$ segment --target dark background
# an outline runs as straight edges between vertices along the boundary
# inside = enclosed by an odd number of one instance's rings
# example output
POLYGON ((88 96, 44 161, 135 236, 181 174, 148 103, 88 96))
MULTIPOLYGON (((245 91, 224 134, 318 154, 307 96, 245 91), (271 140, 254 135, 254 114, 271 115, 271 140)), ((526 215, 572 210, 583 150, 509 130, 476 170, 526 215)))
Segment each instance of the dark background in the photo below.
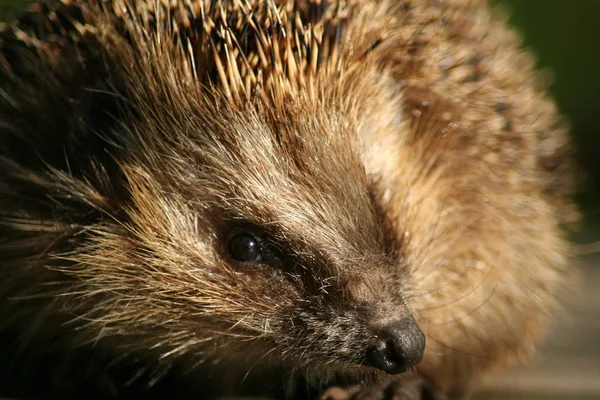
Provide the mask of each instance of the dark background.
MULTIPOLYGON (((573 136, 579 151, 579 160, 587 174, 587 179, 581 190, 579 201, 585 216, 582 232, 578 240, 586 242, 600 239, 600 66, 600 30, 598 26, 600 19, 600 0, 491 0, 492 4, 500 7, 511 16, 510 21, 523 35, 525 47, 532 49, 538 58, 538 66, 551 74, 555 80, 550 92, 557 102, 562 112, 567 115, 571 123, 573 136)), ((11 15, 27 0, 0 0, 0 18, 11 15)))

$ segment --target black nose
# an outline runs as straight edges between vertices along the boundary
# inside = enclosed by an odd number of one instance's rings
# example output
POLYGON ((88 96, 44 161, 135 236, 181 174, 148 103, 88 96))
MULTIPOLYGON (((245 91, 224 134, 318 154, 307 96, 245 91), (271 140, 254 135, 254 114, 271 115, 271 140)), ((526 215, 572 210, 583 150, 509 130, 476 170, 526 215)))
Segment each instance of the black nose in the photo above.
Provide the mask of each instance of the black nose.
POLYGON ((426 339, 415 320, 411 317, 407 317, 398 321, 396 321, 379 329, 371 340, 367 352, 367 364, 380 369, 390 374, 396 374, 404 372, 408 369, 418 364, 422 359, 425 347, 426 339))

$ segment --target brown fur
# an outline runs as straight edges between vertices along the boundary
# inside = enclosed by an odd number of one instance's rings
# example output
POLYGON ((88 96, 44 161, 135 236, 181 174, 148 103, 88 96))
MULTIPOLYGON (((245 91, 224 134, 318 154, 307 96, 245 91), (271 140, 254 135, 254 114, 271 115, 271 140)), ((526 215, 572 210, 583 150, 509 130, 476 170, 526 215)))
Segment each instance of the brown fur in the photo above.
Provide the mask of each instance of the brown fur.
POLYGON ((149 366, 152 383, 172 367, 193 366, 241 381, 260 359, 261 368, 293 371, 323 380, 335 372, 347 376, 373 375, 374 371, 361 366, 371 325, 412 313, 427 335, 427 351, 417 370, 441 388, 467 390, 491 369, 529 358, 541 334, 568 265, 568 246, 558 226, 573 219, 569 151, 565 125, 537 82, 529 56, 518 49, 518 38, 498 20, 492 19, 484 1, 455 0, 250 2, 224 1, 61 0, 35 4, 23 17, 0 30, 0 281, 0 330, 7 344, 3 350, 5 366, 40 365, 40 355, 57 354, 71 378, 79 363, 66 356, 85 354, 103 369, 112 362, 149 366), (230 232, 241 227, 266 236, 274 253, 267 263, 250 266, 233 263, 223 246, 230 232))

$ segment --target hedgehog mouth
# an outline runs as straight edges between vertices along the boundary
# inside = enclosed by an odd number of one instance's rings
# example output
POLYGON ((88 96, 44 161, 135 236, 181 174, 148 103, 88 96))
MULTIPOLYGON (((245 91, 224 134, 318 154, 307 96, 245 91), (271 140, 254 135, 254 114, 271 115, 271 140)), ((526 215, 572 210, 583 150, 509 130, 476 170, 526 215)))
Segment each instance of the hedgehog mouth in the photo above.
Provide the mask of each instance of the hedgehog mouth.
MULTIPOLYGON (((390 382, 393 376, 377 368, 368 366, 358 363, 345 363, 344 362, 328 364, 325 370, 318 368, 311 371, 309 370, 304 377, 308 382, 307 386, 313 389, 317 389, 321 394, 333 388, 339 388, 343 390, 350 390, 362 387, 370 387, 387 386, 390 382)), ((418 376, 415 369, 410 369, 404 373, 405 377, 401 379, 411 379, 418 376)))

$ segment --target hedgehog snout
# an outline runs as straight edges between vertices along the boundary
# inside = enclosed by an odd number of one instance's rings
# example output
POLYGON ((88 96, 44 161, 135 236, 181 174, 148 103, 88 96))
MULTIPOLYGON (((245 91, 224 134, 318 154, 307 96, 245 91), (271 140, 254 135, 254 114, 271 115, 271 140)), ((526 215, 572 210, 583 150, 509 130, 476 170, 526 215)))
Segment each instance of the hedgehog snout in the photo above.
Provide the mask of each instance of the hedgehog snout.
POLYGON ((422 361, 425 348, 426 339, 416 321, 411 317, 406 317, 387 324, 376 329, 368 344, 367 355, 365 364, 382 370, 390 374, 397 374, 402 373, 415 366, 422 361))

